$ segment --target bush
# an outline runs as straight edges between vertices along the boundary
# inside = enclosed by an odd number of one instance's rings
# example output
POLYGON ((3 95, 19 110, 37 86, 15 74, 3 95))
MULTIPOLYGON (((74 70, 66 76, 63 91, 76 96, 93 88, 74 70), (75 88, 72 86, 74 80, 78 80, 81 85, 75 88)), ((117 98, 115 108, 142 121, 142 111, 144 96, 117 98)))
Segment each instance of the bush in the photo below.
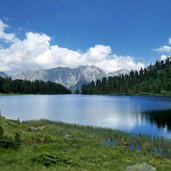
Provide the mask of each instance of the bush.
POLYGON ((20 136, 17 132, 14 139, 10 138, 12 137, 4 136, 3 134, 3 130, 1 126, 0 127, 0 147, 6 148, 6 149, 10 148, 14 148, 15 149, 19 148, 19 146, 20 146, 22 141, 21 140, 20 136))
POLYGON ((54 142, 53 138, 49 136, 45 136, 44 139, 44 143, 54 143, 54 142))
POLYGON ((31 160, 33 161, 31 162, 43 164, 45 167, 49 167, 49 166, 57 164, 64 165, 78 165, 78 164, 74 159, 70 158, 69 158, 66 156, 60 153, 60 154, 44 153, 34 156, 31 160))
POLYGON ((3 130, 1 126, 0 127, 0 142, 3 138, 3 130))

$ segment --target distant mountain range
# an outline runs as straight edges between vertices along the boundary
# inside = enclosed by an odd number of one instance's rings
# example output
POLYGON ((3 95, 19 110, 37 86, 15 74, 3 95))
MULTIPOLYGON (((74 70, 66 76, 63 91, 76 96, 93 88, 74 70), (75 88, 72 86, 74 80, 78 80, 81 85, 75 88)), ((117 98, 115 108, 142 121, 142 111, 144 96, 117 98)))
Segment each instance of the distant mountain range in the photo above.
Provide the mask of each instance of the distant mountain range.
POLYGON ((130 71, 125 69, 121 69, 116 71, 110 72, 109 71, 108 76, 118 76, 123 74, 124 75, 129 74, 130 71))
MULTIPOLYGON (((111 72, 107 74, 102 70, 99 68, 95 66, 80 66, 76 68, 60 67, 55 68, 51 69, 43 69, 35 71, 31 70, 29 70, 20 74, 13 76, 12 77, 13 80, 17 79, 33 81, 38 80, 46 81, 50 81, 64 85, 67 88, 73 91, 73 92, 77 90, 81 90, 82 85, 85 84, 86 84, 92 81, 97 81, 95 80, 100 79, 103 77, 114 76, 122 74, 126 74, 130 71, 126 70, 120 70, 112 72, 111 72)), ((3 77, 7 77, 8 75, 3 72, 0 72, 0 76, 3 77)))
POLYGON ((76 68, 61 67, 50 69, 45 70, 41 69, 42 70, 32 71, 30 70, 17 75, 13 77, 13 79, 17 79, 28 80, 32 81, 37 80, 50 81, 58 83, 63 85, 73 91, 74 91, 77 89, 81 89, 82 85, 87 83, 93 80, 96 81, 94 80, 100 79, 107 76, 105 72, 99 68, 95 66, 80 66, 76 68))
POLYGON ((1 71, 0 72, 0 77, 3 77, 4 78, 9 76, 5 73, 1 71))

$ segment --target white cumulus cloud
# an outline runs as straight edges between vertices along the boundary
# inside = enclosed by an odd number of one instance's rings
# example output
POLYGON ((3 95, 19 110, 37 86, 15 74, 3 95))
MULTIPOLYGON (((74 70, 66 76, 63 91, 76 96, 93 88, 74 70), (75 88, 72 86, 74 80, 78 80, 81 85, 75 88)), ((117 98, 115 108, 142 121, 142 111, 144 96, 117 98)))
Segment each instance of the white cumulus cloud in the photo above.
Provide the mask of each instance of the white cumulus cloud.
POLYGON ((171 46, 163 45, 165 46, 162 46, 156 49, 154 49, 154 51, 159 52, 171 52, 171 46))
POLYGON ((51 37, 43 33, 26 32, 26 36, 23 40, 19 38, 13 33, 6 33, 6 29, 10 27, 1 20, 0 21, 0 40, 5 42, 10 43, 10 46, 5 48, 0 43, 0 70, 5 71, 15 72, 19 72, 24 71, 30 69, 34 70, 39 69, 45 69, 57 67, 61 66, 62 67, 69 67, 73 68, 82 65, 93 65, 97 66, 107 72, 109 72, 121 69, 139 69, 144 66, 144 64, 135 62, 134 58, 130 56, 125 56, 119 55, 112 53, 112 50, 110 46, 102 45, 96 45, 93 47, 91 47, 84 52, 76 51, 55 45, 50 45, 51 37))
POLYGON ((1 39, 8 43, 9 42, 15 42, 19 39, 14 35, 16 34, 10 33, 5 33, 5 28, 6 30, 9 26, 6 24, 1 20, 0 21, 0 39, 1 39))
POLYGON ((171 51, 171 38, 168 39, 168 44, 166 45, 164 45, 158 48, 152 49, 155 51, 159 53, 170 53, 171 51))

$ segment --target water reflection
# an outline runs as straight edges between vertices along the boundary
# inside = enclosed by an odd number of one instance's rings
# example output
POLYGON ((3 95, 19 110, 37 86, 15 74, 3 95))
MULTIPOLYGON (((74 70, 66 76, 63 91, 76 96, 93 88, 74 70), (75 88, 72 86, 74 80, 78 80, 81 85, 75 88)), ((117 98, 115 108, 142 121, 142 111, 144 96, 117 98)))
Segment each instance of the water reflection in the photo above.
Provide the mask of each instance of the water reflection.
POLYGON ((150 135, 154 135, 171 136, 171 128, 170 123, 171 119, 169 109, 171 109, 171 97, 161 96, 156 97, 150 96, 124 96, 102 95, 21 95, 17 96, 16 95, 12 96, 0 96, 0 108, 2 113, 5 117, 15 119, 20 118, 20 120, 47 119, 56 121, 60 121, 68 123, 74 123, 84 125, 89 125, 93 126, 104 127, 121 130, 134 133, 142 133, 150 135), (162 110, 167 110, 166 114, 158 115, 160 114, 153 114, 153 112, 147 115, 147 111, 153 111, 155 110, 159 111, 162 110))
POLYGON ((157 125, 158 128, 161 128, 166 129, 170 131, 171 131, 171 110, 163 110, 159 111, 153 111, 147 112, 143 114, 147 120, 148 120, 152 123, 150 124, 153 124, 157 125))

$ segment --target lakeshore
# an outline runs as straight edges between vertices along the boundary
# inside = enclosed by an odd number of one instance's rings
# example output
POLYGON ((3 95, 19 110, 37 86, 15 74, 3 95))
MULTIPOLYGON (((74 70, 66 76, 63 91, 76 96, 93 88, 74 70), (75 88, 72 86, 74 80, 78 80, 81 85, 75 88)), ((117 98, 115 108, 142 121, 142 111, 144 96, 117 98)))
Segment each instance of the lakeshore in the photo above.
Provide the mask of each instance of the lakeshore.
POLYGON ((25 170, 73 170, 117 170, 115 171, 123 170, 129 166, 140 163, 145 162, 159 170, 169 171, 171 167, 171 140, 160 137, 153 138, 143 135, 135 135, 115 130, 70 124, 66 124, 59 122, 55 122, 44 120, 27 121, 21 122, 18 120, 11 120, 0 116, 0 126, 2 127, 4 135, 7 139, 14 139, 16 133, 20 135, 21 143, 17 149, 9 146, 8 148, 0 147, 0 170, 7 171, 12 170, 16 171, 25 170))

